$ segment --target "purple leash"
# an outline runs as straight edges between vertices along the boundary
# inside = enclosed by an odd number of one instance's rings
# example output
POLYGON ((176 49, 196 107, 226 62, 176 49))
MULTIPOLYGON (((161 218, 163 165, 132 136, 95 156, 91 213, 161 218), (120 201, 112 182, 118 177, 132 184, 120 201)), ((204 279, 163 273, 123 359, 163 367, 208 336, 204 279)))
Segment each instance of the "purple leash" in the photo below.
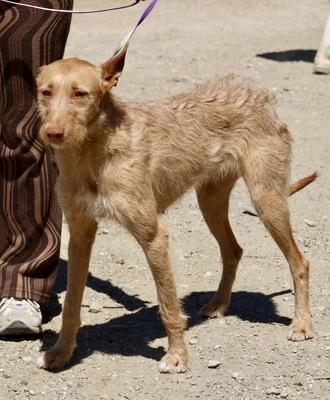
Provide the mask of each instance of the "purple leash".
POLYGON ((112 55, 110 59, 114 57, 116 55, 124 48, 131 38, 138 27, 147 17, 149 15, 156 4, 158 0, 152 0, 150 4, 147 7, 141 16, 135 27, 122 39, 114 53, 112 55))

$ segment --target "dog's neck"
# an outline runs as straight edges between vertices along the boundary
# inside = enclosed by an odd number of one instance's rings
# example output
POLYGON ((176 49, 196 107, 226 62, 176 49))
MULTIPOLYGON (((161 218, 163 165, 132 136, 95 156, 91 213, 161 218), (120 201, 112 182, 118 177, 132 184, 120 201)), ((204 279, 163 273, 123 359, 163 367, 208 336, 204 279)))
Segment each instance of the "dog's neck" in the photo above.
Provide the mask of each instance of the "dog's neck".
POLYGON ((105 126, 109 129, 115 132, 120 126, 126 118, 126 108, 124 104, 110 92, 107 92, 102 99, 100 105, 100 112, 97 123, 99 123, 102 128, 105 126))

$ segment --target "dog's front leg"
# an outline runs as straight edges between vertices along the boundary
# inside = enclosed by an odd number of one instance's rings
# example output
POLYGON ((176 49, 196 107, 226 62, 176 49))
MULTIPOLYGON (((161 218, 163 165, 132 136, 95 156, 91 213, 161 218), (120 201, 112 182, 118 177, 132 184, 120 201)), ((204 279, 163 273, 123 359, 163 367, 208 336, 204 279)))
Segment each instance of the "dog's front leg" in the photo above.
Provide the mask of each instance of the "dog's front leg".
POLYGON ((83 294, 87 276, 91 252, 97 228, 96 222, 80 214, 79 216, 71 216, 67 218, 70 232, 69 251, 68 284, 62 316, 62 326, 59 337, 55 345, 48 351, 42 354, 39 360, 39 367, 47 369, 61 368, 69 362, 76 345, 76 335, 80 325, 80 311, 83 294))
POLYGON ((168 235, 166 227, 159 223, 155 237, 146 243, 141 243, 145 253, 155 281, 159 305, 160 315, 168 336, 169 347, 167 352, 160 362, 159 366, 160 372, 185 372, 187 368, 188 356, 188 352, 184 340, 184 331, 186 327, 186 318, 183 314, 180 307, 173 275, 171 268, 168 252, 168 235))

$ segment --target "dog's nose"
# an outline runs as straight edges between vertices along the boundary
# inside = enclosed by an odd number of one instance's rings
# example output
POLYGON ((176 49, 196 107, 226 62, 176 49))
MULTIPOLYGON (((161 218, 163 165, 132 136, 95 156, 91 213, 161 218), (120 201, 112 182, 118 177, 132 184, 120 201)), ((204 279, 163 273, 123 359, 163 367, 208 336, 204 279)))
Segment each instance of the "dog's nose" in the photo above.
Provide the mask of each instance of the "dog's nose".
POLYGON ((64 134, 64 128, 58 125, 51 125, 46 129, 46 133, 47 137, 51 140, 59 140, 63 138, 64 134))

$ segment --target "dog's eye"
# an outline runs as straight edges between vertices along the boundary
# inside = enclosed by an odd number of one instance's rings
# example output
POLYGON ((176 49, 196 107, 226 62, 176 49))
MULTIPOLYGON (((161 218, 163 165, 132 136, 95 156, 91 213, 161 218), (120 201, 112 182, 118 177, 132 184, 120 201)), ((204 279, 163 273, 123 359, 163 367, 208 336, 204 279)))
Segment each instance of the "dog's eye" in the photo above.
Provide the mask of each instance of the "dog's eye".
POLYGON ((77 91, 75 94, 75 98, 83 98, 87 96, 87 93, 82 91, 77 91))
POLYGON ((51 92, 48 90, 44 90, 41 92, 44 97, 51 97, 51 92))

